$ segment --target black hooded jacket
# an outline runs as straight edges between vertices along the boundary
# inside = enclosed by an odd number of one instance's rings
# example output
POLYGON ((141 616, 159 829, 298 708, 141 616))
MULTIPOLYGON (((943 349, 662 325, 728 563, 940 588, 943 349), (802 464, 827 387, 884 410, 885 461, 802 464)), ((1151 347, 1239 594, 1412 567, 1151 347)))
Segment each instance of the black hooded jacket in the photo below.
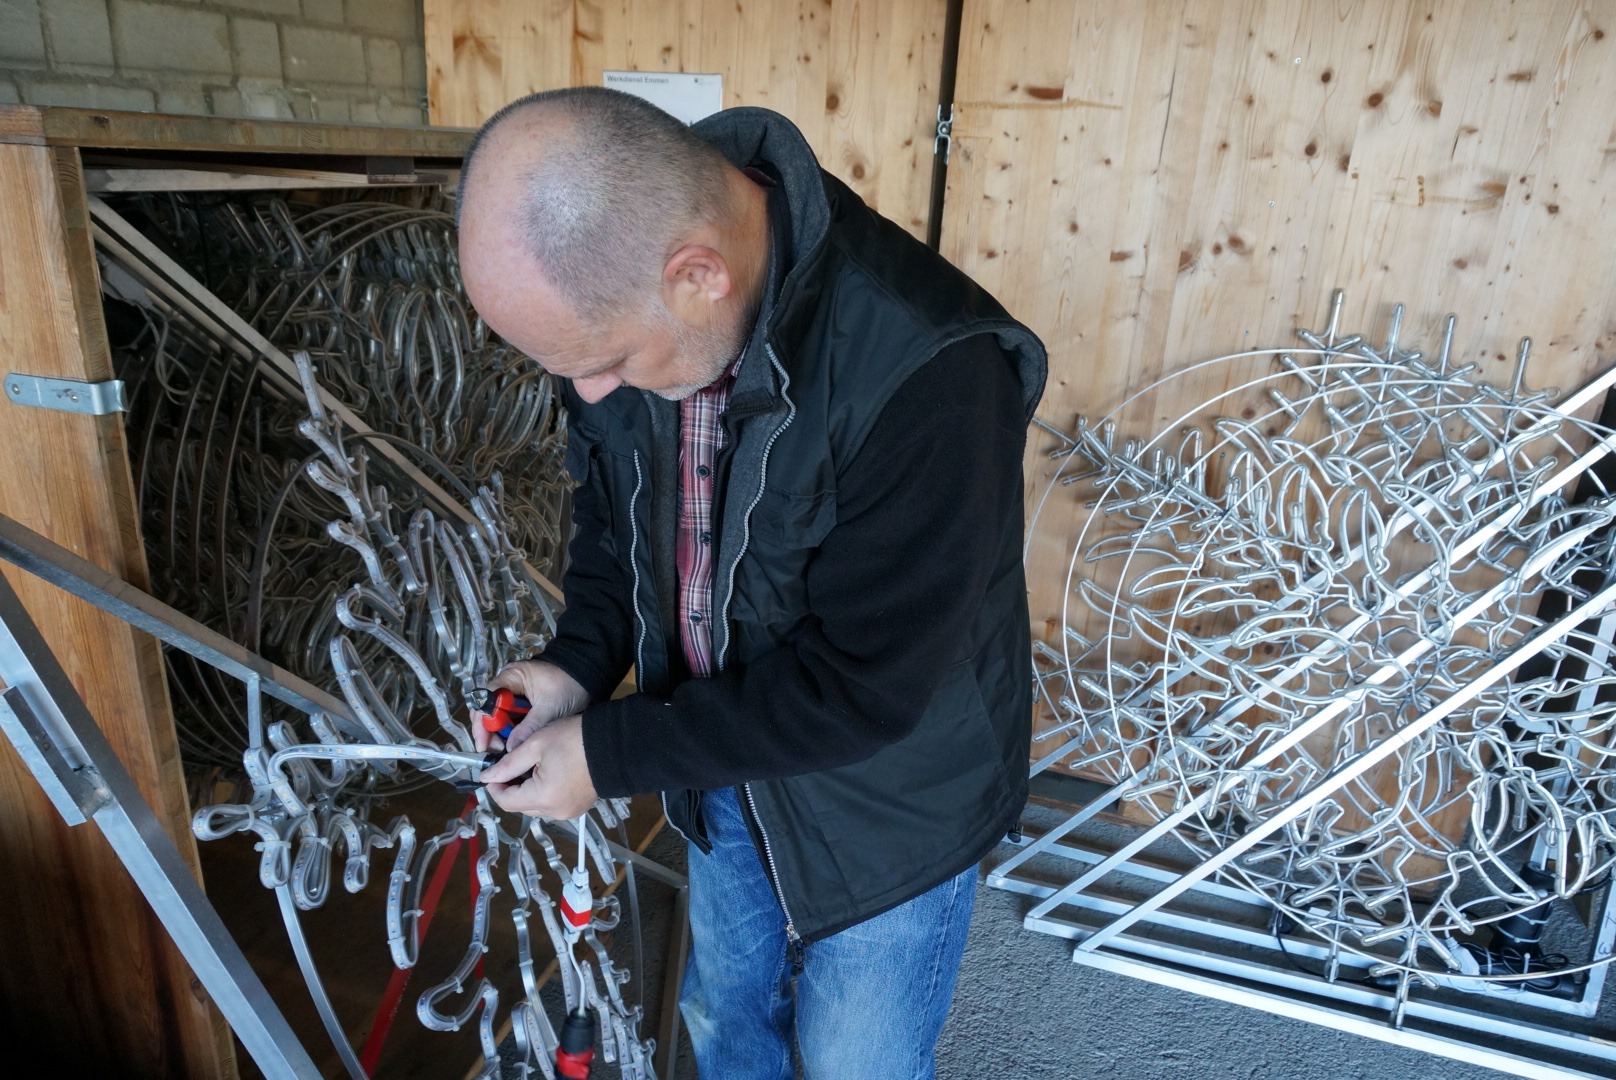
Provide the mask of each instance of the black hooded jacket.
POLYGON ((726 409, 713 512, 715 676, 692 680, 684 666, 676 620, 677 404, 625 387, 590 406, 565 388, 569 418, 568 470, 577 482, 563 617, 545 654, 591 694, 582 729, 590 773, 602 797, 661 790, 670 823, 701 846, 700 791, 736 784, 795 942, 816 940, 896 906, 965 869, 994 845, 1025 804, 1031 697, 1028 617, 1022 563, 1022 446, 1047 370, 1042 344, 973 282, 821 170, 798 130, 779 114, 751 107, 722 112, 694 127, 732 162, 772 176, 773 268, 767 297, 726 409), (606 700, 633 665, 639 693, 606 700))

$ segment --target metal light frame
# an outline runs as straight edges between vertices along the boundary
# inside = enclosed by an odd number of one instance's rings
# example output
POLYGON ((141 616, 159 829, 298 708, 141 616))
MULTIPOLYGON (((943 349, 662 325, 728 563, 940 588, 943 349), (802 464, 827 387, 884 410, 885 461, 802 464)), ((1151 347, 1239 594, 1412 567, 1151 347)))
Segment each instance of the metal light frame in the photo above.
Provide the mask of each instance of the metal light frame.
MULTIPOLYGON (((988 885, 1034 898, 1025 926, 1076 942, 1073 961, 1528 1077, 1596 1077, 1616 1074, 1616 1034, 1588 1022, 1599 1009, 1616 940, 1616 907, 1607 886, 1590 914, 1591 961, 1564 973, 1587 972, 1573 995, 1540 992, 1523 976, 1482 979, 1403 970, 1392 987, 1364 981, 1374 969, 1397 967, 1327 940, 1281 939, 1274 931, 1275 900, 1233 873, 1237 860, 1338 793, 1546 650, 1572 637, 1593 643, 1607 665, 1616 616, 1616 575, 1606 577, 1558 619, 1548 619, 1492 665, 1383 738, 1310 780, 1210 853, 1202 849, 1189 865, 1153 863, 1146 852, 1228 792, 1330 725, 1348 706, 1339 698, 1313 708, 1198 794, 1185 790, 1155 824, 1110 848, 1079 838, 1097 815, 1162 778, 1124 765, 1114 786, 1046 831, 1026 838, 988 870, 988 885), (1299 957, 1325 966, 1323 976, 1299 968, 1299 957)), ((1337 335, 1342 295, 1334 294, 1328 330, 1300 335, 1309 348, 1260 350, 1237 356, 1271 355, 1306 379, 1291 352, 1385 367, 1419 359, 1397 345, 1401 306, 1382 350, 1337 335)), ((1533 486, 1531 493, 1464 541, 1471 552, 1616 449, 1616 434, 1605 428, 1584 451, 1533 486)), ((1031 769, 1035 776, 1086 744, 1084 726, 1074 718, 1057 729, 1056 748, 1040 756, 1031 769)), ((1555 406, 1562 417, 1598 403, 1616 384, 1613 369, 1555 406)), ((1432 643, 1418 640, 1366 679, 1371 683, 1419 657, 1432 643)), ((1135 447, 1112 458, 1116 472, 1162 468, 1135 447)), ((1452 617, 1458 625, 1481 614, 1511 582, 1509 578, 1452 617)), ((1430 570, 1401 580, 1387 605, 1417 594, 1432 579, 1430 570)), ((1133 694, 1159 694, 1184 670, 1165 668, 1133 694)), ((1532 551, 1516 572, 1521 579, 1550 565, 1555 553, 1532 551)), ((1449 316, 1437 373, 1447 379, 1455 320, 1449 316)), ((1523 342, 1508 403, 1518 402, 1530 343, 1523 342)), ((1043 645, 1046 660, 1076 672, 1069 640, 1064 651, 1043 645)), ((1385 524, 1388 537, 1410 526, 1401 511, 1385 524)), ((1052 702, 1058 716, 1082 717, 1081 705, 1052 702)), ((1078 440, 1041 424, 1071 447, 1050 457, 1076 454, 1078 440)), ((1226 703, 1212 719, 1235 716, 1247 701, 1226 703)), ((1188 458, 1166 471, 1193 467, 1188 458)), ((1111 706, 1124 712, 1134 697, 1111 706)))

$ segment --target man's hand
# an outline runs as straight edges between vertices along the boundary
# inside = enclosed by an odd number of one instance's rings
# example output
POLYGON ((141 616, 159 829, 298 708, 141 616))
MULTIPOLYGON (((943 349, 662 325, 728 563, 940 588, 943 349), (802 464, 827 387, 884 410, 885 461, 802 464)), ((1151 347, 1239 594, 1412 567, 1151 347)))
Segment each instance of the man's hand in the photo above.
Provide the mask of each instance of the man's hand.
POLYGON ((481 714, 474 710, 472 727, 476 748, 480 751, 491 749, 514 750, 541 728, 560 717, 575 715, 589 704, 585 691, 574 679, 557 666, 541 659, 530 659, 509 664, 487 682, 489 690, 506 689, 529 700, 531 709, 522 722, 515 726, 508 739, 502 741, 497 734, 488 732, 481 723, 481 714))
POLYGON ((578 817, 594 805, 597 797, 588 769, 583 745, 580 715, 570 715, 552 721, 538 728, 522 739, 520 746, 482 773, 481 777, 494 801, 506 811, 554 819, 568 819, 578 817))

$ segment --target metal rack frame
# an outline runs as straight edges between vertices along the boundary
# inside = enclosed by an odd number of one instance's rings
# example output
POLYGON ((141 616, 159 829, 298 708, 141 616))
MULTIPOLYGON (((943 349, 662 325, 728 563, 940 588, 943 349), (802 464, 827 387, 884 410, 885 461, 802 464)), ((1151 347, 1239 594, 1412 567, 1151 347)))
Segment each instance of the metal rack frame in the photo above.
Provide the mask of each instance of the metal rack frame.
MULTIPOLYGON (((1340 966, 1348 977, 1366 975, 1374 962, 1304 941, 1286 947, 1273 934, 1237 920, 1171 908, 1172 903, 1196 897, 1249 906, 1265 918, 1273 906, 1267 898, 1224 881, 1222 871, 1265 836, 1292 822, 1339 788, 1579 626, 1608 612, 1616 599, 1616 583, 1610 583, 1530 638, 1498 665, 1395 734, 1258 823, 1221 850, 1188 869, 1167 869, 1139 858, 1149 843, 1168 834, 1173 817, 1109 852, 1067 838, 1133 789, 1130 780, 1118 783, 1039 837, 1021 840, 1018 850, 989 870, 988 885, 1037 899, 1025 918, 1027 928, 1076 942, 1073 961, 1530 1078, 1595 1078, 1616 1073, 1616 1042, 1584 1024, 1557 1028, 1446 1000, 1428 1000, 1351 981, 1315 976, 1293 967, 1285 951, 1340 966), (1041 854, 1078 864, 1078 876, 1058 886, 1039 879, 1028 865, 1041 854), (1101 883, 1117 874, 1160 886, 1142 901, 1105 890, 1101 883), (1483 1035, 1582 1059, 1549 1062, 1480 1041, 1483 1035)), ((1589 977, 1570 1000, 1527 989, 1513 991, 1466 979, 1430 979, 1443 989, 1545 1010, 1580 1019, 1593 1016, 1599 1006, 1616 937, 1616 906, 1607 887, 1590 924, 1596 927, 1589 977)))

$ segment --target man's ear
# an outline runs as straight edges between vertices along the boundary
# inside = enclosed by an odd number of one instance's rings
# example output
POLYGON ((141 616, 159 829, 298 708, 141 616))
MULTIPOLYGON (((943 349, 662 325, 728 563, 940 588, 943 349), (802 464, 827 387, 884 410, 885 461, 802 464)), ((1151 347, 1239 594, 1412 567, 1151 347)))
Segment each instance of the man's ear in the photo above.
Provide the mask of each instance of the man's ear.
POLYGON ((734 282, 729 266, 723 255, 711 247, 691 244, 679 248, 665 263, 662 280, 664 301, 669 311, 691 323, 707 323, 710 310, 732 294, 734 282))

